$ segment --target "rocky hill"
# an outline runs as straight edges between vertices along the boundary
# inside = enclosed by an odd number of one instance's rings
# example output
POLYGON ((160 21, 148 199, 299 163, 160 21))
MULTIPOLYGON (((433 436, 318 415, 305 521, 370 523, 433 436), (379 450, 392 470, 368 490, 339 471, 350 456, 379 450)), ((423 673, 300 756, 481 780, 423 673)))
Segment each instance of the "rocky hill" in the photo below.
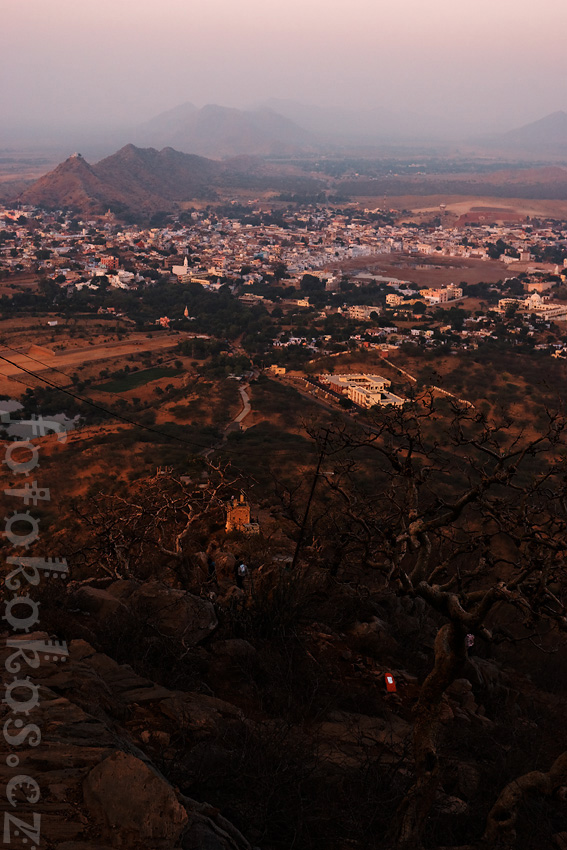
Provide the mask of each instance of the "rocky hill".
POLYGON ((63 198, 65 206, 82 209, 94 203, 116 203, 119 195, 115 188, 106 184, 96 173, 94 168, 78 153, 71 156, 52 171, 40 178, 22 193, 21 197, 24 203, 31 203, 50 208, 61 207, 63 198))
POLYGON ((128 144, 112 155, 91 166, 80 154, 73 155, 34 183, 18 197, 21 202, 52 209, 71 208, 85 214, 105 213, 107 209, 120 214, 150 215, 154 212, 174 209, 181 203, 197 199, 215 199, 218 191, 228 188, 293 190, 300 186, 303 190, 322 185, 294 168, 271 165, 253 157, 238 157, 222 162, 195 155, 183 153, 167 147, 159 151, 153 148, 141 148, 128 144))

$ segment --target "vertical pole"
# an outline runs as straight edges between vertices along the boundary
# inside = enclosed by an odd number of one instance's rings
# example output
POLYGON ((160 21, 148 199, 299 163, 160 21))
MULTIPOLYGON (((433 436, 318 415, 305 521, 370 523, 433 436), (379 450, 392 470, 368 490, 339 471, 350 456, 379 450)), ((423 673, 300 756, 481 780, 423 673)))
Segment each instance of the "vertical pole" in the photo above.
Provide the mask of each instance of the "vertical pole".
POLYGON ((302 545, 304 535, 310 509, 323 460, 325 453, 329 435, 329 429, 326 429, 323 443, 319 457, 314 477, 305 512, 300 529, 299 535, 290 569, 294 569, 296 565, 301 545, 302 545))

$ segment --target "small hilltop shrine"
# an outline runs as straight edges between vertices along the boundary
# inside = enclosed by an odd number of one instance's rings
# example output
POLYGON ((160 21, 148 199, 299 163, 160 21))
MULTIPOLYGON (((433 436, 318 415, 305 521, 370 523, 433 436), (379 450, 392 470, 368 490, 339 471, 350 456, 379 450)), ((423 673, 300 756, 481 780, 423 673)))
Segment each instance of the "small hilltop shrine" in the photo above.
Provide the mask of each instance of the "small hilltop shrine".
POLYGON ((226 523, 225 530, 227 533, 235 531, 241 532, 247 534, 259 534, 259 523, 251 521, 251 508, 243 493, 241 493, 239 498, 233 497, 228 503, 226 507, 226 523))

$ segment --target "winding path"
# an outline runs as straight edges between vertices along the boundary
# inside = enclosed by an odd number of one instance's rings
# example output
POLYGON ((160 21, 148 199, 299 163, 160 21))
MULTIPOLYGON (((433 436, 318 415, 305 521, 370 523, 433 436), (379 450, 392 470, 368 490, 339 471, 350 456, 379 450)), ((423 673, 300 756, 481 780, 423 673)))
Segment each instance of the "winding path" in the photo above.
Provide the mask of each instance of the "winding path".
POLYGON ((248 384, 239 387, 239 391, 243 404, 243 408, 233 421, 233 423, 237 423, 239 424, 247 417, 251 410, 250 399, 247 390, 249 389, 249 385, 248 384))

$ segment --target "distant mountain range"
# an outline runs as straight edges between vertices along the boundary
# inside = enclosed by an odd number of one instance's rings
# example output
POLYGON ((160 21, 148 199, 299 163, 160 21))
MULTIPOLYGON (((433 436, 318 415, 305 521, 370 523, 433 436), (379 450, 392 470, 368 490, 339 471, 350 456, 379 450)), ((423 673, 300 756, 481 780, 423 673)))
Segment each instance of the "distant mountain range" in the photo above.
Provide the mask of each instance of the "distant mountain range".
POLYGON ((567 113, 563 111, 557 111, 539 120, 503 134, 500 138, 509 145, 522 146, 529 148, 560 149, 567 153, 567 113))
MULTIPOLYGON (((451 156, 458 150, 464 157, 487 154, 498 159, 567 160, 567 112, 558 111, 524 126, 502 133, 480 134, 461 117, 448 111, 441 115, 405 112, 402 103, 398 110, 376 107, 365 109, 342 107, 324 107, 287 100, 273 98, 245 109, 238 109, 212 104, 199 108, 189 101, 160 114, 137 126, 105 127, 97 131, 59 128, 57 138, 49 138, 50 151, 67 151, 73 148, 86 152, 89 159, 100 158, 130 141, 140 148, 172 148, 178 151, 218 160, 239 156, 280 157, 333 155, 381 157, 412 156, 451 156)), ((32 145, 41 148, 42 129, 37 127, 32 145)), ((2 127, 0 138, 7 137, 8 128, 2 127)))
POLYGON ((214 158, 222 158, 244 154, 264 156, 282 156, 315 153, 345 145, 372 145, 402 141, 439 138, 445 130, 447 122, 438 117, 398 113, 380 108, 364 110, 319 107, 286 100, 271 99, 253 108, 243 110, 215 105, 207 105, 200 109, 188 102, 161 114, 133 130, 130 137, 136 144, 155 147, 170 146, 178 150, 214 158))
POLYGON ((256 155, 260 156, 296 154, 300 152, 313 150, 316 142, 311 133, 288 118, 266 107, 250 110, 242 110, 215 105, 208 105, 199 109, 189 102, 157 116, 135 130, 132 137, 137 144, 150 145, 156 147, 169 146, 181 151, 216 158, 222 158, 243 155, 256 155))
POLYGON ((217 199, 217 190, 242 189, 292 191, 320 191, 323 183, 291 168, 272 165, 254 157, 237 157, 221 162, 195 155, 183 153, 167 147, 159 151, 153 148, 143 149, 130 144, 92 166, 79 154, 73 155, 34 183, 19 196, 20 202, 53 209, 72 208, 84 214, 104 213, 108 209, 121 215, 128 214, 144 217, 158 211, 173 210, 185 202, 198 199, 217 199))
MULTIPOLYGON (((245 110, 209 105, 199 109, 189 102, 159 115, 133 130, 131 138, 136 144, 155 147, 169 146, 181 151, 219 159, 241 155, 274 156, 292 156, 312 153, 352 151, 357 147, 375 148, 376 155, 386 146, 436 143, 450 147, 459 139, 459 131, 448 116, 425 115, 397 112, 383 108, 361 109, 327 108, 304 104, 290 100, 270 99, 252 109, 245 110)), ((472 140, 473 145, 530 157, 567 156, 567 113, 557 112, 540 120, 517 129, 472 140)))

